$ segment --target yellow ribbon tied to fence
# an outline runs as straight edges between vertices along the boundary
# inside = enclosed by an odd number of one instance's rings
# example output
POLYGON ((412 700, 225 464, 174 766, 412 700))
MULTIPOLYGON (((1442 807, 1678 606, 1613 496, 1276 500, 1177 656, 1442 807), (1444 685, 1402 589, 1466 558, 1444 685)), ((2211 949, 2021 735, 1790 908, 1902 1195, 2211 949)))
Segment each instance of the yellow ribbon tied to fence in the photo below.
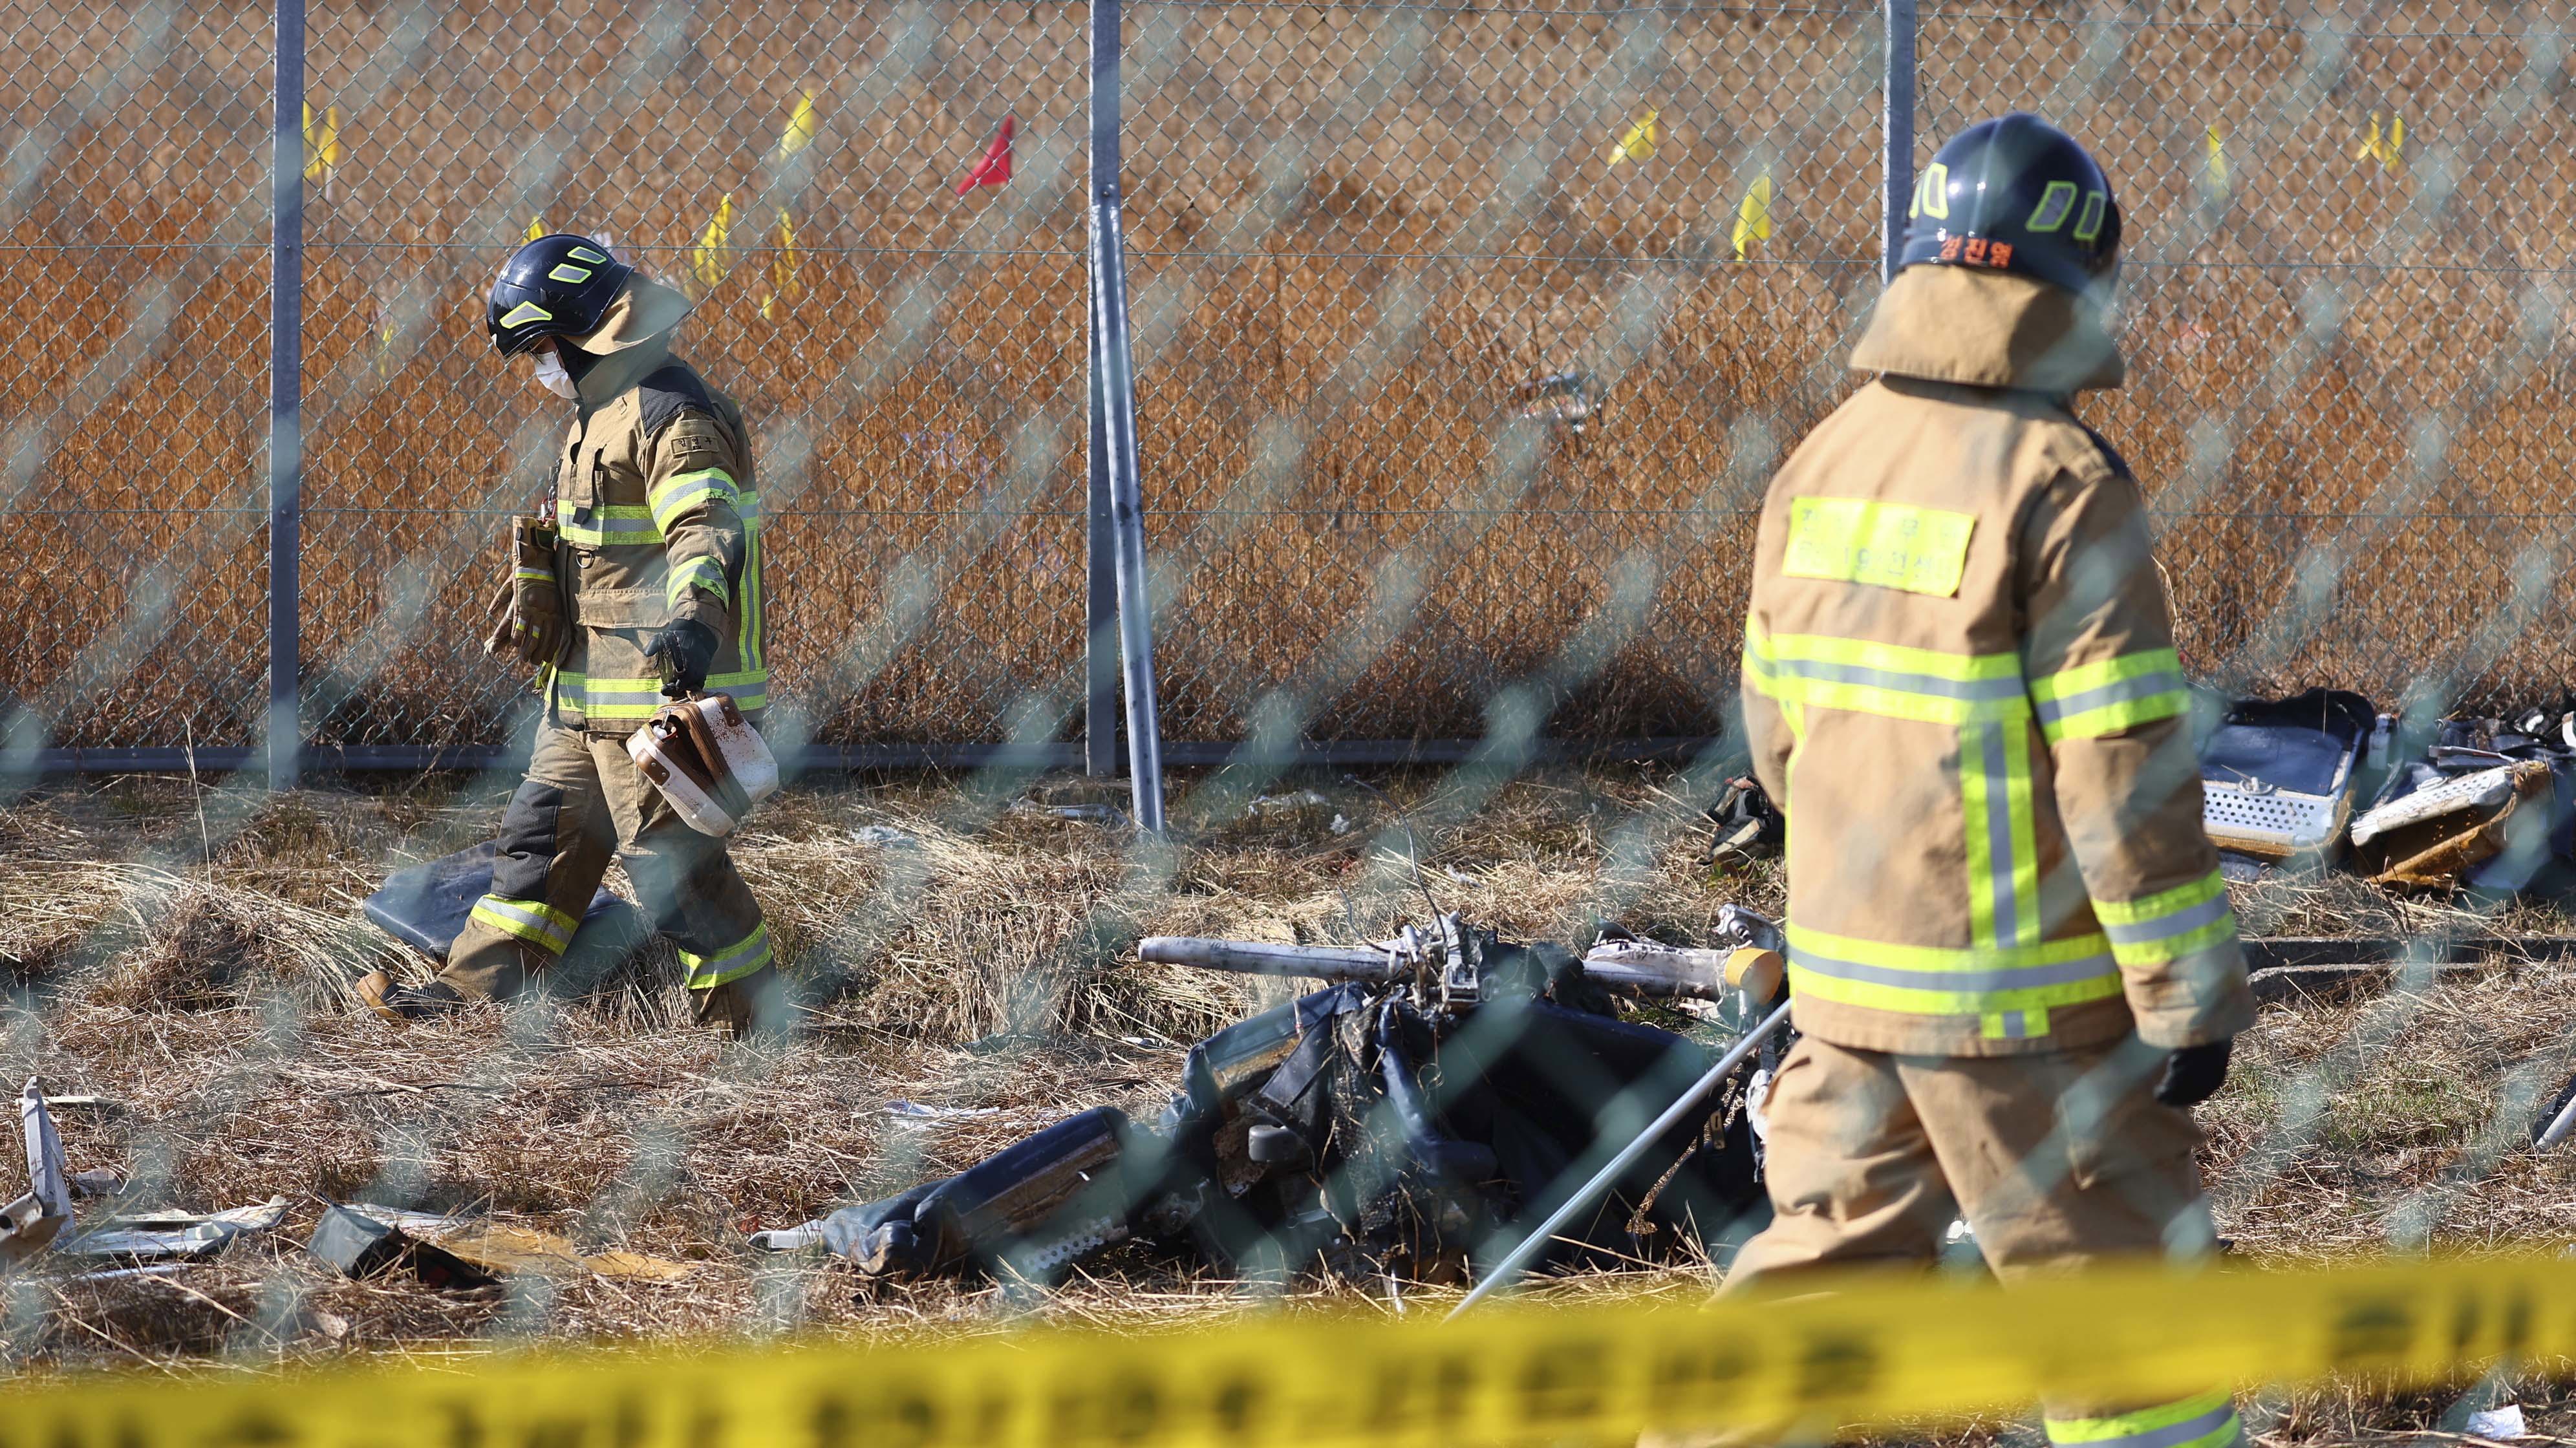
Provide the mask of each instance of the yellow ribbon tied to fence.
POLYGON ((818 124, 812 91, 802 91, 776 147, 776 157, 782 161, 803 150, 811 144, 818 131, 818 124))
POLYGON ((1773 179, 1767 171, 1754 180, 1740 202, 1732 231, 1732 242, 1738 261, 1749 259, 1756 242, 1767 241, 1772 235, 1771 209, 1774 196, 1773 179))
POLYGON ((1613 147, 1609 163, 1614 167, 1626 161, 1645 161, 1655 154, 1660 141, 1659 109, 1648 109, 1633 122, 1613 147))
POLYGON ((732 197, 727 194, 703 230, 699 242, 687 253, 688 272, 705 288, 712 289, 721 283, 728 270, 726 255, 734 212, 732 197))
POLYGON ((306 162, 304 176, 308 182, 327 183, 346 154, 339 138, 340 119, 336 105, 327 107, 318 129, 313 109, 309 102, 303 106, 302 120, 306 162))
POLYGON ((2228 194, 2230 183, 2229 172, 2224 145, 2224 131, 2221 123, 2212 121, 2207 128, 2205 143, 2205 180, 2208 194, 2215 197, 2223 197, 2228 194))
POLYGON ((2356 160, 2378 160, 2386 170, 2398 170, 2403 164, 2403 148, 2405 140, 2405 125, 2401 116, 2391 112, 2383 137, 2381 114, 2374 110, 2370 115, 2367 133, 2355 155, 2356 160))
POLYGON ((782 208, 777 212, 776 245, 770 267, 771 291, 761 299, 760 312, 764 320, 775 320, 777 303, 802 293, 798 274, 798 258, 792 221, 786 209, 782 208))

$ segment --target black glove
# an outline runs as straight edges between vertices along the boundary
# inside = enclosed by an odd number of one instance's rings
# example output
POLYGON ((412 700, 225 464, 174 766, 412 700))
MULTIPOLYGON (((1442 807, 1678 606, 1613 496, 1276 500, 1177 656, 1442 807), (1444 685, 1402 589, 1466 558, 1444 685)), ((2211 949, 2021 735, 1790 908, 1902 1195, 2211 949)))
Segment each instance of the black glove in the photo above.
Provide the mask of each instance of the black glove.
POLYGON ((2204 1102, 2218 1091, 2226 1077, 2232 1046, 2232 1037, 2205 1044, 2181 1048, 2173 1052, 2154 1091, 2155 1100, 2170 1107, 2185 1108, 2204 1102))
POLYGON ((705 690, 708 672, 722 643, 717 633, 705 624, 693 619, 679 619, 664 627, 645 647, 645 658, 656 663, 663 681, 661 691, 666 697, 681 698, 705 690))

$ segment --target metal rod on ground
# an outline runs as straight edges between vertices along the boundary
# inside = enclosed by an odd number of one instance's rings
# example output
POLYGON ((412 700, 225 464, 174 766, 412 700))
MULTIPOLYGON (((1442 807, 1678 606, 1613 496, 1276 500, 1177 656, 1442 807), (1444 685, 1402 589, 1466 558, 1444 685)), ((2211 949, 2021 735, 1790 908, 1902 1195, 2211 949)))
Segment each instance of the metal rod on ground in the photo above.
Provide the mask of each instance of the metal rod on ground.
MULTIPOLYGON (((1087 325, 1088 499, 1086 545, 1087 583, 1085 607, 1086 671, 1083 747, 1084 773, 1102 779, 1116 774, 1119 688, 1116 544, 1106 424, 1107 403, 1102 330, 1087 325)), ((1091 75, 1090 183, 1092 195, 1115 194, 1118 182, 1121 114, 1116 45, 1102 46, 1094 40, 1091 75)), ((1101 279, 1096 266, 1090 269, 1091 304, 1097 313, 1101 279)), ((1089 213, 1096 238, 1100 218, 1096 204, 1089 213)))
POLYGON ((272 790, 292 789, 298 783, 300 744, 300 399, 303 212, 304 0, 275 0, 270 410, 268 448, 269 555, 268 622, 269 684, 266 717, 267 773, 272 790))
POLYGON ((1784 1002, 1731 1048, 1720 1060, 1561 1206, 1511 1250, 1447 1315, 1452 1320, 1517 1277, 1577 1213, 1587 1207, 1660 1138, 1703 1100, 1764 1041, 1788 1021, 1791 1006, 1784 1002))
MULTIPOLYGON (((1135 823, 1141 831, 1160 834, 1164 822, 1157 708, 1151 647, 1150 595, 1147 584, 1120 201, 1116 181, 1113 131, 1111 171, 1095 180, 1091 211, 1092 324, 1099 341, 1102 415, 1115 545, 1120 651, 1124 677, 1127 735, 1135 823)), ((1091 8, 1094 96, 1117 94, 1120 38, 1120 7, 1116 0, 1095 0, 1091 8)), ((1102 140, 1095 124, 1095 155, 1102 140)))
POLYGON ((2576 1129, 2576 1093, 2571 1093, 2570 1098, 2535 1140, 2534 1149, 2544 1150, 2555 1146, 2576 1129))
POLYGON ((1883 280, 1892 282, 1898 269, 1909 222, 1915 183, 1914 164, 1917 63, 1917 0, 1886 0, 1885 17, 1883 251, 1883 280))

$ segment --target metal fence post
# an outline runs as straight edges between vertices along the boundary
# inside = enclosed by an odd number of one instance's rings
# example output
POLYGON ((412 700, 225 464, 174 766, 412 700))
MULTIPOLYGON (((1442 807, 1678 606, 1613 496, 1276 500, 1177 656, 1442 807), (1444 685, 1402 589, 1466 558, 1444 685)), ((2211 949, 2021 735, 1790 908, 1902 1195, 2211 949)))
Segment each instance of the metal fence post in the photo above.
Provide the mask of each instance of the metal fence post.
POLYGON ((283 791, 297 785, 300 760, 300 513, 301 451, 300 398, 303 211, 304 0, 275 0, 275 35, 270 404, 268 450, 269 551, 269 679, 267 715, 267 769, 270 788, 283 791))
POLYGON ((1094 81, 1093 175, 1090 266, 1097 408, 1108 487, 1134 819, 1140 830, 1159 833, 1163 827, 1159 732, 1151 644, 1150 596, 1147 585, 1134 403, 1134 384, 1118 184, 1116 112, 1121 25, 1119 0, 1092 0, 1091 62, 1094 81), (1107 133, 1103 133, 1101 98, 1109 98, 1107 133))
POLYGON ((1883 252, 1883 281, 1891 283, 1898 269, 1909 222, 1915 180, 1914 165, 1917 64, 1917 0, 1885 0, 1883 252))
MULTIPOLYGON (((1116 629, 1117 588, 1116 551, 1108 453, 1102 331, 1088 325, 1087 408, 1089 426, 1087 507, 1086 682, 1083 751, 1085 774, 1106 778, 1117 773, 1117 721, 1119 678, 1116 629)), ((1095 0, 1090 66, 1091 90, 1090 181, 1092 197, 1115 193, 1118 183, 1121 116, 1116 44, 1118 0, 1095 0), (1101 45, 1097 18, 1104 7, 1110 16, 1111 45, 1101 45)), ((1092 305, 1097 312, 1099 283, 1096 269, 1091 272, 1092 305)), ((1096 233, 1098 219, 1096 205, 1091 219, 1096 233)))

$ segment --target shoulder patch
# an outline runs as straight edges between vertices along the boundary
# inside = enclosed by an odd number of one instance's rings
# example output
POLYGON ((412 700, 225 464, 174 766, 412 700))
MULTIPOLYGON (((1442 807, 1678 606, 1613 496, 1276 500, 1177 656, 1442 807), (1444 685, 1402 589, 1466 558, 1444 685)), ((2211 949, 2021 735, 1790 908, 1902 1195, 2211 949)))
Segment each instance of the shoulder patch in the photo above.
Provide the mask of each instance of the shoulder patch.
POLYGON ((640 435, 648 441, 683 413, 693 411, 711 417, 716 412, 712 392, 694 370, 683 363, 672 362, 646 376, 638 385, 640 435))

